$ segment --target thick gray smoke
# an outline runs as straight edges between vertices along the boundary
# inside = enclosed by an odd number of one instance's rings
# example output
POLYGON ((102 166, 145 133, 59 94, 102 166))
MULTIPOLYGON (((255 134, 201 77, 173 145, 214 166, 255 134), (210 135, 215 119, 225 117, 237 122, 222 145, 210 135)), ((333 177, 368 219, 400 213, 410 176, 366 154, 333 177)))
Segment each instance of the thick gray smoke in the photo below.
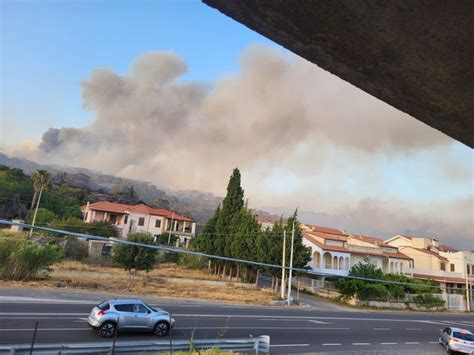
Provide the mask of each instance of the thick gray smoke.
POLYGON ((307 165, 323 159, 327 146, 332 144, 358 150, 360 154, 406 152, 422 147, 449 142, 446 137, 402 113, 301 59, 284 57, 280 52, 256 45, 242 54, 240 75, 225 77, 209 86, 183 82, 180 78, 187 70, 186 63, 177 54, 170 52, 151 52, 143 55, 133 62, 127 75, 120 75, 108 69, 94 69, 90 79, 82 83, 84 107, 96 111, 96 119, 89 127, 78 129, 71 128, 49 129, 44 135, 37 153, 40 159, 63 164, 83 166, 125 176, 151 180, 165 186, 184 188, 192 186, 210 190, 222 187, 230 169, 236 165, 245 169, 263 163, 279 164, 279 160, 303 146, 310 153, 297 155, 299 170, 307 170, 307 165))
MULTIPOLYGON (((356 206, 358 201, 378 195, 382 201, 387 188, 380 184, 393 161, 425 152, 438 152, 447 159, 437 164, 432 153, 433 167, 449 164, 461 184, 472 177, 472 167, 450 163, 449 149, 453 140, 302 59, 263 46, 252 46, 242 54, 240 73, 226 76, 208 85, 183 81, 188 66, 180 56, 172 52, 148 52, 135 60, 126 74, 120 75, 109 69, 94 69, 89 80, 82 82, 84 108, 95 111, 94 123, 84 128, 51 128, 45 132, 41 142, 31 158, 44 162, 86 167, 121 176, 150 181, 158 185, 176 189, 199 189, 223 194, 231 170, 236 166, 242 169, 247 192, 253 201, 266 205, 290 203, 319 211, 344 205, 356 206)), ((372 211, 360 207, 361 220, 371 220, 372 211)), ((463 218, 464 230, 472 227, 463 218)), ((460 213, 472 213, 472 207, 460 213)), ((430 178, 437 173, 425 172, 430 178)))

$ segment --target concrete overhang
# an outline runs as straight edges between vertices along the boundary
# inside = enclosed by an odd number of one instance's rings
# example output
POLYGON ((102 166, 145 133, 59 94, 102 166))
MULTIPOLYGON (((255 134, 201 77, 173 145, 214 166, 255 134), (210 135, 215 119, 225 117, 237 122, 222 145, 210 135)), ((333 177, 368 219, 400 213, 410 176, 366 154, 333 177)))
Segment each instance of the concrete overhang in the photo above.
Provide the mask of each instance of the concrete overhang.
POLYGON ((473 148, 474 146, 474 0, 423 0, 411 1, 403 0, 365 1, 345 0, 312 1, 307 0, 202 0, 208 5, 215 8, 259 33, 387 103, 473 148))

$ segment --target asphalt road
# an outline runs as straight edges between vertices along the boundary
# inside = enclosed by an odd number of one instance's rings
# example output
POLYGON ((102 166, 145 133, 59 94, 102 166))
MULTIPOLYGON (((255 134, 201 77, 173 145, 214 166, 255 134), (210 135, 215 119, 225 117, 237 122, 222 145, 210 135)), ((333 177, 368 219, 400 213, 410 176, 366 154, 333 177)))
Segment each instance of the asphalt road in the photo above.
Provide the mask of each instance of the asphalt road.
MULTIPOLYGON (((441 346, 437 344, 439 330, 451 325, 474 330, 474 317, 462 314, 387 312, 377 312, 345 310, 338 308, 311 307, 299 308, 243 306, 201 302, 168 300, 146 299, 150 304, 164 308, 172 313, 177 322, 173 334, 175 339, 189 339, 194 329, 194 338, 217 338, 221 336, 228 338, 270 335, 272 353, 306 353, 315 352, 398 353, 443 353, 441 346)), ((14 290, 0 290, 0 344, 10 344, 27 343, 31 340, 35 323, 39 320, 39 330, 37 338, 38 343, 83 342, 104 341, 97 334, 87 326, 86 319, 92 307, 102 300, 102 295, 66 293, 66 297, 57 298, 62 293, 44 294, 37 292, 32 295, 21 294, 17 297, 14 290)), ((119 334, 119 340, 151 340, 156 338, 148 334, 119 334)))

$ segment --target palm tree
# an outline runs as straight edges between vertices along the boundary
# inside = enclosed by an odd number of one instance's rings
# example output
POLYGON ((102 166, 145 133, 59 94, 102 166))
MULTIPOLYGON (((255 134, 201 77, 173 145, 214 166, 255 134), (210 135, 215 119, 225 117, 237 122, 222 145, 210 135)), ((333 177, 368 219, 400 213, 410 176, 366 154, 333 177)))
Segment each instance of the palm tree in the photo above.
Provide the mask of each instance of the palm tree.
POLYGON ((35 207, 36 201, 39 193, 44 187, 48 185, 50 179, 50 175, 47 171, 43 170, 38 170, 31 175, 31 179, 33 183, 34 192, 30 209, 31 211, 35 207))
MULTIPOLYGON (((32 201, 31 209, 33 209, 36 202, 36 206, 32 222, 32 226, 34 226, 38 209, 42 194, 43 190, 49 183, 50 179, 50 175, 47 171, 43 170, 38 170, 32 174, 31 178, 33 182, 34 193, 32 201)), ((30 231, 30 236, 32 235, 33 227, 30 231)))

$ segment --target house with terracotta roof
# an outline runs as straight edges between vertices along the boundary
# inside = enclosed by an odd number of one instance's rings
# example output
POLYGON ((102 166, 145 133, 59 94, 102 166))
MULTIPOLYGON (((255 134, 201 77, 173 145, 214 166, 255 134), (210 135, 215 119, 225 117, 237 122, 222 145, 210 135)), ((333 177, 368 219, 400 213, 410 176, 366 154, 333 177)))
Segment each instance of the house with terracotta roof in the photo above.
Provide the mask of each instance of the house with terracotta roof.
POLYGON ((313 270, 323 273, 339 276, 347 276, 350 268, 360 262, 369 262, 375 265, 386 273, 395 273, 411 275, 412 271, 413 260, 408 256, 399 252, 397 248, 385 244, 382 239, 373 237, 358 235, 351 235, 344 231, 336 229, 303 224, 301 226, 303 234, 303 244, 311 249, 312 257, 310 264, 313 270))
POLYGON ((434 238, 397 235, 386 240, 385 243, 389 245, 398 247, 400 251, 409 256, 414 260, 414 264, 413 275, 415 278, 438 281, 442 287, 446 288, 448 293, 465 287, 465 285, 474 282, 474 253, 471 251, 459 251, 444 244, 440 244, 438 239, 434 238))
POLYGON ((195 237, 196 223, 192 219, 164 209, 155 209, 144 204, 134 205, 129 205, 104 201, 93 203, 81 207, 83 214, 84 221, 88 223, 95 221, 106 221, 110 222, 119 230, 121 237, 125 238, 129 233, 142 232, 148 232, 156 237, 161 234, 170 233, 179 237, 181 242, 186 245, 190 238, 195 237))

